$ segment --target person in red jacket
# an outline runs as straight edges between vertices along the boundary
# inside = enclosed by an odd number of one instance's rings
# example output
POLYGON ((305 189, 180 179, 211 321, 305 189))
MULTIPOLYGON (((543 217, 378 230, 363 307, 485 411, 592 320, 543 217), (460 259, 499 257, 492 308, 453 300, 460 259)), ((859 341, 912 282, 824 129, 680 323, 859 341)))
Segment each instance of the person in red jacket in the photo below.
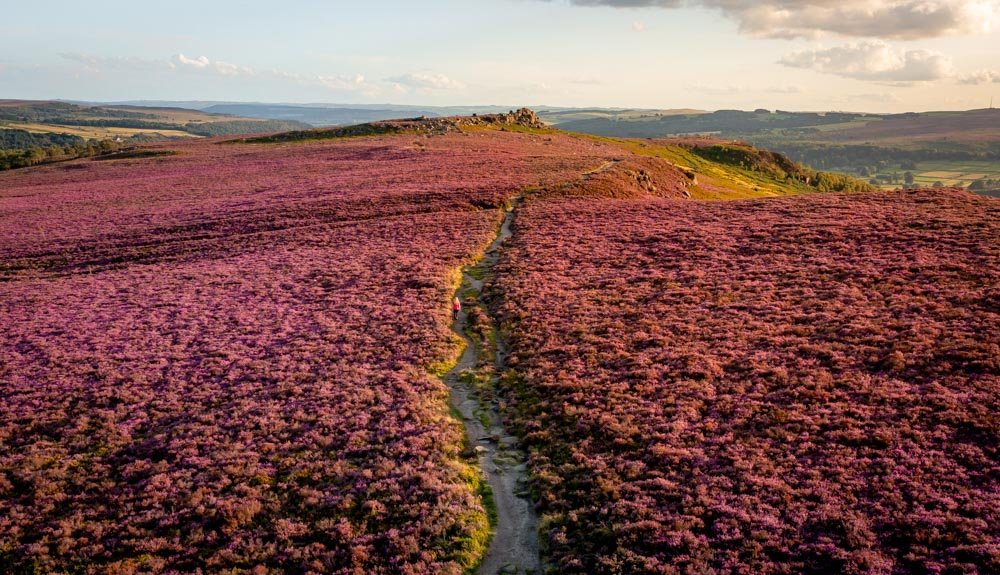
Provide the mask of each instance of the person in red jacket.
POLYGON ((460 313, 462 308, 460 298, 456 295, 453 300, 452 304, 453 312, 453 318, 458 319, 460 313))

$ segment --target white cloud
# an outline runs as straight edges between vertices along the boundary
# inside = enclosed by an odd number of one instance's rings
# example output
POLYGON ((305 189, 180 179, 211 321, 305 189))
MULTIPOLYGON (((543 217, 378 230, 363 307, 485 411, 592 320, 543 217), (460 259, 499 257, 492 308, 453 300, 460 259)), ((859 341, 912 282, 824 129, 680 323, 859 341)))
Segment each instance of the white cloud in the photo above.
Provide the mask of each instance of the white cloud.
POLYGON ((741 31, 752 35, 775 38, 814 37, 825 34, 865 38, 906 39, 918 39, 960 34, 972 34, 989 32, 1000 14, 1000 0, 703 0, 569 0, 572 4, 582 6, 604 6, 618 8, 677 8, 683 6, 700 6, 717 9, 737 22, 741 31))
POLYGON ((633 32, 640 33, 644 32, 646 29, 646 25, 642 22, 636 21, 632 23, 631 28, 633 32))
POLYGON ((330 75, 319 75, 314 77, 315 81, 324 86, 339 91, 346 91, 363 90, 368 86, 364 76, 360 74, 352 76, 330 75))
POLYGON ((133 72, 143 70, 154 71, 158 70, 219 76, 224 78, 265 79, 274 79, 286 82, 292 82, 306 86, 320 86, 336 92, 360 93, 367 96, 373 96, 379 93, 378 87, 368 83, 363 75, 306 75, 286 72, 274 69, 258 73, 252 68, 217 60, 212 60, 206 56, 190 57, 180 53, 167 60, 146 60, 134 58, 106 57, 77 53, 65 53, 60 55, 65 59, 83 64, 83 71, 94 74, 106 71, 120 71, 133 72))
POLYGON ((452 79, 442 74, 422 72, 414 72, 388 78, 386 80, 404 88, 408 88, 427 91, 455 90, 459 90, 465 87, 463 83, 452 79))
POLYGON ((791 53, 782 58, 779 63, 789 67, 807 69, 854 79, 902 85, 939 80, 951 77, 955 74, 952 59, 940 53, 926 50, 899 50, 880 40, 874 40, 834 47, 804 50, 791 53))
POLYGON ((213 61, 205 56, 201 56, 196 58, 189 58, 182 54, 178 54, 174 56, 172 63, 180 69, 184 69, 207 72, 223 76, 251 76, 255 74, 252 68, 240 66, 222 61, 213 61))
POLYGON ((182 54, 177 54, 175 59, 179 64, 199 69, 205 69, 209 67, 211 63, 207 57, 203 56, 196 59, 187 58, 182 54))
POLYGON ((875 38, 914 39, 988 32, 1000 9, 996 0, 775 0, 760 2, 745 0, 703 0, 704 5, 719 8, 738 22, 742 31, 756 35, 771 37, 812 37, 825 33, 847 36, 875 38))
POLYGON ((970 73, 959 75, 957 79, 959 84, 970 85, 977 85, 989 83, 1000 83, 1000 72, 993 70, 987 70, 985 69, 970 73))

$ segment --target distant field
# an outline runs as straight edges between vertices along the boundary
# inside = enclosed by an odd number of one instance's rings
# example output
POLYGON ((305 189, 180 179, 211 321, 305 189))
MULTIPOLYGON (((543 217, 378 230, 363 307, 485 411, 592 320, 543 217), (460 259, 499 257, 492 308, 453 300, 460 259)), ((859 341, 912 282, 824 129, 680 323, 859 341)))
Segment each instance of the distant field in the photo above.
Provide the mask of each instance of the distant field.
MULTIPOLYGON (((973 182, 980 179, 1000 179, 1000 162, 980 161, 937 161, 933 162, 918 162, 916 170, 908 170, 913 172, 915 184, 924 187, 930 187, 939 182, 946 187, 967 187, 973 182)), ((882 185, 886 189, 892 189, 900 186, 899 185, 882 185)), ((896 170, 903 174, 904 170, 896 170)))
POLYGON ((599 119, 617 121, 656 121, 664 117, 695 115, 706 114, 707 112, 695 109, 633 110, 580 109, 576 110, 545 111, 539 112, 539 116, 548 123, 557 125, 568 122, 599 119))
MULTIPOLYGON (((155 116, 156 120, 160 121, 184 124, 191 122, 210 122, 234 119, 237 117, 231 115, 215 114, 210 114, 197 110, 177 108, 160 108, 129 106, 107 106, 103 109, 124 112, 150 114, 155 116)), ((255 118, 244 118, 240 117, 241 120, 259 120, 255 118)))
POLYGON ((2 101, 0 107, 0 128, 18 129, 40 134, 67 134, 87 139, 128 138, 135 136, 151 137, 155 139, 178 137, 215 136, 254 133, 270 133, 304 128, 309 126, 300 122, 241 117, 237 115, 209 113, 196 110, 168 107, 110 106, 84 106, 62 102, 44 101, 2 101))
POLYGON ((90 139, 101 139, 119 137, 129 137, 139 134, 158 134, 168 137, 179 137, 194 138, 199 136, 179 130, 157 130, 133 128, 105 127, 77 126, 67 126, 55 124, 25 123, 9 123, 1 125, 7 128, 24 130, 35 133, 49 133, 68 134, 90 139))

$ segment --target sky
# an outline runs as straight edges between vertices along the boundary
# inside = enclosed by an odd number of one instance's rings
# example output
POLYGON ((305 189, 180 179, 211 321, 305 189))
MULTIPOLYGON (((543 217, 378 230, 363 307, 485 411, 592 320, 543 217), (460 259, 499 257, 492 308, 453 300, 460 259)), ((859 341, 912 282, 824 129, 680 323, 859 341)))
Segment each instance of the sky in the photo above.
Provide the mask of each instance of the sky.
POLYGON ((0 99, 62 99, 91 101, 174 100, 365 104, 591 106, 633 108, 836 110, 887 112, 984 108, 994 94, 1000 106, 1000 0, 365 0, 286 0, 282 2, 210 0, 164 2, 49 0, 43 4, 19 2, 4 6, 0 27, 0 99))

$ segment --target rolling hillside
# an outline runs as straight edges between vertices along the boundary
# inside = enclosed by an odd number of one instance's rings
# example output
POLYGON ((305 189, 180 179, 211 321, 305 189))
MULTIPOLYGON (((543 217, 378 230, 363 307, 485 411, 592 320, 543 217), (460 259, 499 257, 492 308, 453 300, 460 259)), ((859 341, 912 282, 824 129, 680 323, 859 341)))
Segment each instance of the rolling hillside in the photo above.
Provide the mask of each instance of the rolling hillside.
POLYGON ((976 180, 1000 179, 1000 109, 984 109, 961 112, 938 112, 885 115, 846 113, 798 113, 762 110, 751 112, 727 110, 710 113, 670 115, 625 115, 618 117, 604 115, 556 123, 562 129, 605 136, 654 138, 680 134, 705 134, 747 141, 764 148, 785 153, 794 160, 818 169, 839 172, 870 180, 873 185, 894 188, 912 184, 917 186, 970 187, 976 180))
MULTIPOLYGON (((594 473, 609 492, 586 482, 558 487, 552 465, 564 448, 549 438, 570 424, 589 457, 617 466, 627 444, 587 438, 588 429, 619 433, 620 404, 587 403, 600 427, 573 427, 574 412, 552 419, 524 385, 546 385, 527 339, 537 321, 568 322, 564 332, 600 348, 607 326, 573 321, 562 310, 587 310, 592 297, 608 310, 632 291, 603 268, 582 290, 570 291, 575 245, 588 251, 625 232, 612 268, 624 274, 670 237, 687 237, 665 269, 687 269, 728 234, 704 226, 718 209, 759 221, 755 238, 769 239, 768 222, 800 218, 791 207, 804 198, 861 198, 869 194, 817 193, 834 189, 865 189, 863 183, 828 177, 747 145, 708 139, 633 141, 570 134, 545 127, 530 112, 403 121, 230 140, 192 138, 144 145, 129 153, 0 173, 0 323, 8 327, 0 338, 0 472, 0 572, 110 572, 291 572, 471 574, 482 561, 501 566, 517 557, 532 565, 558 563, 565 572, 612 573, 608 546, 637 554, 642 522, 614 507, 612 528, 579 504, 580 496, 636 501, 607 470, 594 473), (528 520, 540 504, 541 547, 533 530, 514 556, 492 543, 511 531, 510 514, 528 520), (774 215, 761 215, 756 204, 697 200, 775 195, 774 215), (532 295, 517 289, 525 266, 552 277, 532 295), (593 216, 616 230, 586 227, 593 216), (490 424, 476 434, 469 419, 490 424), (462 306, 453 316, 450 302, 457 296, 462 306), (556 294, 561 306, 545 305, 556 294)), ((786 529, 839 534, 841 506, 810 514, 808 489, 787 492, 804 516, 786 529)), ((654 533, 658 537, 700 538, 698 521, 715 521, 702 507, 656 507, 676 534, 654 533)), ((648 477, 622 459, 623 471, 640 497, 658 497, 669 459, 650 460, 648 477)), ((673 378, 702 372, 663 372, 663 394, 642 399, 672 405, 673 378)), ((949 542, 941 542, 914 561, 951 561, 949 542)), ((793 228, 779 242, 791 251, 811 244, 793 228)), ((961 411, 970 433, 992 434, 975 413, 961 411)), ((598 352, 586 361, 619 366, 628 356, 598 352)), ((665 275, 653 291, 664 297, 677 292, 665 275)), ((990 530, 969 525, 955 546, 990 530)), ((637 339, 634 350, 656 350, 659 338, 637 339)), ((949 491, 972 488, 959 477, 948 482, 949 491)), ((801 306, 826 306, 803 291, 801 306)), ((911 205, 907 196, 885 196, 886 203, 911 205)), ((733 494, 733 513, 751 513, 733 494)), ((892 547, 879 546, 887 561, 897 559, 892 547)), ((584 397, 567 388, 564 405, 584 397)), ((948 349, 965 358, 964 339, 948 349)), ((751 240, 746 247, 760 250, 772 242, 751 240)), ((873 529, 864 542, 894 532, 873 529)), ((581 367, 569 358, 558 374, 581 367)), ((977 562, 984 551, 965 551, 977 562)))
POLYGON ((85 106, 63 102, 0 100, 0 169, 21 167, 35 164, 101 154, 152 141, 279 132, 308 126, 294 121, 268 120, 202 112, 183 108, 159 108, 124 106, 85 106))

